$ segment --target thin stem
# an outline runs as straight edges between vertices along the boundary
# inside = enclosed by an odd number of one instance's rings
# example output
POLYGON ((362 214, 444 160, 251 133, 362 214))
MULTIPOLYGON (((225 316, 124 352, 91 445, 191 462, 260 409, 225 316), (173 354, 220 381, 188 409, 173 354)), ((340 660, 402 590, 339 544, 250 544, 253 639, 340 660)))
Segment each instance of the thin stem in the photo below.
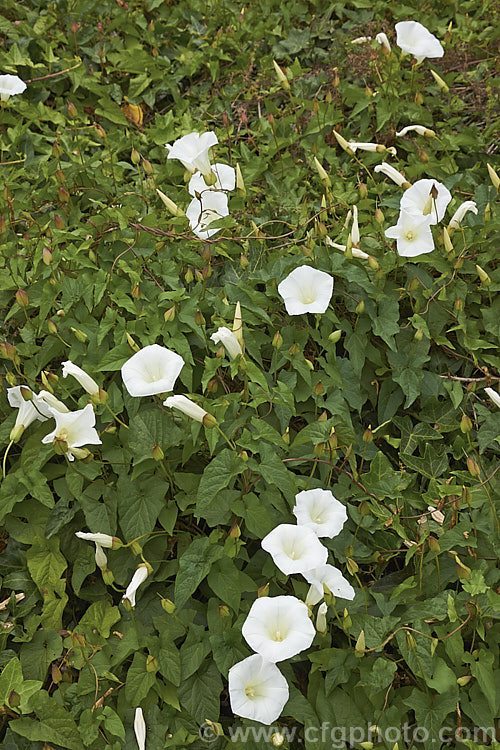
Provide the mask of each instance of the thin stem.
POLYGON ((4 480, 6 476, 6 462, 9 451, 14 442, 15 441, 11 440, 8 445, 5 451, 2 464, 2 476, 4 480))

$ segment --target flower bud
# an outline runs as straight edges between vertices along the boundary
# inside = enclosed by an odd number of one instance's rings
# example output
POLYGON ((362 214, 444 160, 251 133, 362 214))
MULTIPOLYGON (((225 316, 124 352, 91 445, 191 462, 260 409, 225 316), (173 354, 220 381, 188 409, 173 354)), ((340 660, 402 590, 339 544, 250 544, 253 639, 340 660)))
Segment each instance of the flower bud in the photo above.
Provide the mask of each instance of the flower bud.
POLYGON ((220 617, 224 618, 230 616, 230 612, 228 606, 224 605, 219 605, 218 609, 218 613, 220 617))
POLYGON ((65 224, 63 219, 57 214, 55 214, 54 217, 54 224, 56 229, 61 230, 65 228, 65 224))
POLYGON ((161 601, 161 605, 164 611, 168 614, 173 614, 176 608, 176 606, 170 599, 166 598, 162 598, 161 601))
POLYGON ((364 630, 361 630, 355 645, 355 650, 354 655, 359 658, 363 657, 366 646, 365 639, 364 630))
POLYGON ((458 677, 456 681, 458 685, 463 686, 464 686, 469 683, 473 676, 469 675, 463 675, 465 676, 458 677))
POLYGON ((159 445, 155 443, 152 449, 152 456, 155 461, 159 461, 163 460, 164 456, 164 452, 163 451, 159 445))
POLYGON ((462 416, 460 424, 460 428, 462 432, 462 433, 466 434, 472 430, 472 422, 470 418, 465 412, 462 416))
POLYGON ((288 426, 282 436, 283 441, 288 445, 290 444, 290 431, 288 426))
POLYGON ((269 595, 269 588, 270 586, 268 581, 264 586, 261 586, 258 590, 257 594, 258 598, 265 597, 269 595))
POLYGON ((114 583, 115 579, 114 575, 110 569, 107 568, 101 571, 102 578, 105 585, 111 585, 114 583))
POLYGON ((202 420, 203 425, 207 428, 209 429, 213 428, 217 425, 217 421, 215 417, 211 414, 207 412, 204 416, 202 420))
POLYGON ((174 305, 168 309, 164 314, 164 319, 166 323, 171 322, 175 319, 175 315, 176 311, 175 305, 174 305))
POLYGON ((59 159, 62 154, 62 150, 57 140, 56 139, 53 143, 52 148, 52 152, 54 156, 58 159, 59 159))
POLYGON ((363 313, 365 309, 365 305, 363 300, 361 300, 358 304, 355 309, 356 314, 360 315, 363 314, 363 313))
POLYGON ((166 207, 172 215, 179 217, 185 216, 185 213, 167 196, 161 191, 158 188, 156 191, 159 196, 166 207))
POLYGON ((191 268, 188 268, 185 274, 185 280, 188 284, 192 282, 194 278, 194 276, 193 272, 191 268))
POLYGON ((431 69, 431 73, 436 82, 439 87, 445 94, 449 93, 449 87, 446 83, 435 71, 431 69))
POLYGON ((246 189, 245 185, 239 164, 237 162, 236 167, 236 188, 239 194, 244 197, 246 194, 246 189))
POLYGON ((434 553, 434 554, 438 554, 439 553, 441 548, 437 539, 431 536, 429 536, 427 540, 429 547, 430 551, 434 553))
POLYGON ((298 354, 301 350, 299 345, 295 342, 291 345, 291 346, 288 351, 291 356, 294 356, 298 354))
POLYGON ((64 204, 69 202, 70 196, 70 195, 67 189, 61 186, 58 189, 58 198, 60 202, 64 204))
POLYGON ((42 260, 45 265, 51 265, 53 261, 53 257, 52 253, 48 247, 44 246, 42 250, 42 260))
POLYGON ((95 122, 93 124, 94 131, 97 137, 103 140, 106 138, 106 131, 99 123, 95 122))
POLYGON ((424 328, 420 327, 415 331, 414 338, 416 341, 420 341, 423 339, 424 335, 423 329, 424 328))
POLYGON ((450 235, 447 228, 445 226, 443 229, 443 240, 445 249, 448 254, 450 254, 454 253, 454 249, 453 245, 451 241, 450 235))
POLYGON ((338 143, 345 152, 354 157, 354 152, 351 148, 348 141, 339 133, 336 130, 332 130, 333 134, 338 143))
POLYGON ((347 568, 350 574, 353 575, 358 572, 359 568, 359 567, 355 561, 351 558, 346 558, 346 562, 347 568))
POLYGON ((53 334, 57 334, 58 330, 58 329, 55 323, 49 318, 47 321, 47 325, 49 332, 53 334))
POLYGON ((244 270, 247 268, 250 262, 247 256, 242 253, 240 256, 240 267, 244 270))
POLYGON ((280 66, 273 59, 273 64, 276 74, 281 85, 284 90, 289 91, 290 89, 290 84, 287 77, 280 66))
POLYGON ((314 163, 321 180, 322 184, 326 187, 331 187, 331 180, 328 174, 316 157, 314 157, 314 163))
POLYGON ((17 303, 20 307, 25 308, 28 306, 29 300, 28 296, 25 290, 19 289, 18 289, 15 295, 15 298, 17 303))
POLYGON ((342 331, 338 329, 329 334, 328 339, 331 343, 337 343, 340 339, 342 335, 342 331))
POLYGON ((77 339, 79 341, 83 343, 87 342, 88 336, 84 332, 76 328, 72 327, 70 327, 71 330, 77 339))
POLYGON ((467 468, 469 472, 472 476, 476 476, 479 477, 480 475, 480 470, 478 465, 474 458, 470 456, 468 456, 466 462, 467 468))
POLYGON ((374 214, 375 220, 381 225, 384 223, 385 219, 383 212, 378 208, 376 208, 374 214))
POLYGON ((142 546, 135 540, 131 543, 130 548, 131 550, 134 555, 138 556, 142 554, 142 546))
MULTIPOLYGON (((21 700, 20 695, 14 690, 12 690, 9 695, 8 698, 8 705, 12 708, 18 708, 20 704, 21 700)), ((8 623, 4 623, 4 628, 5 626, 8 623)), ((56 666, 57 670, 60 672, 56 666)))
POLYGON ((149 160, 143 158, 142 161, 142 167, 146 175, 150 176, 154 174, 154 168, 152 164, 149 160))
POLYGON ((146 661, 146 672, 156 672, 158 669, 158 664, 157 660, 153 655, 149 654, 148 655, 146 661))
POLYGON ((70 101, 67 106, 67 110, 68 116, 70 119, 74 119, 78 116, 78 112, 76 106, 70 101))
POLYGON ((134 340, 132 336, 127 332, 126 331, 126 335, 127 341, 130 347, 134 352, 139 352, 140 348, 134 340))
POLYGON ((364 432, 362 438, 363 442, 367 444, 373 441, 373 435, 371 427, 371 425, 369 425, 369 426, 364 432))
POLYGON ((140 162, 141 158, 139 152, 134 148, 132 148, 131 153, 131 160, 134 165, 138 165, 140 162))
POLYGON ((233 539, 236 539, 240 538, 241 534, 241 530, 238 524, 235 522, 232 526, 229 533, 229 537, 233 539))
POLYGON ((64 173, 61 169, 57 169, 54 173, 56 180, 59 184, 63 184, 65 181, 65 177, 64 173))
POLYGON ((491 181, 495 189, 499 192, 500 192, 500 178, 498 174, 489 163, 487 163, 487 167, 490 178, 491 181))
POLYGON ((484 269, 480 266, 476 264, 476 269, 479 277, 481 281, 485 286, 489 286, 491 283, 491 279, 484 269))

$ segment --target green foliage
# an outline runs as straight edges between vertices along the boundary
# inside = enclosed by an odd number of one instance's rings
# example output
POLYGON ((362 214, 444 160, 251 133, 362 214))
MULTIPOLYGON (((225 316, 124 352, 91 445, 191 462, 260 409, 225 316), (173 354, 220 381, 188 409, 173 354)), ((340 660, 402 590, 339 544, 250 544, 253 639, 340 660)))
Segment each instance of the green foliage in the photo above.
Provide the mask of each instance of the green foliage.
POLYGON ((290 699, 275 727, 294 731, 307 750, 332 748, 332 737, 321 736, 322 721, 347 732, 376 726, 374 746, 393 750, 395 729, 408 731, 408 747, 417 728, 427 730, 427 749, 493 746, 474 726, 491 733, 498 711, 498 597, 496 570, 500 413, 483 389, 499 387, 499 200, 485 166, 494 162, 498 127, 493 62, 495 3, 472 0, 445 9, 427 4, 350 3, 200 2, 53 0, 25 4, 5 0, 0 17, 0 72, 20 75, 29 87, 0 108, 1 363, 0 442, 5 476, 0 485, 0 639, 0 739, 7 750, 53 746, 71 750, 134 747, 134 709, 143 706, 150 748, 204 747, 199 728, 208 720, 223 726, 214 748, 271 746, 268 738, 239 742, 230 732, 261 725, 232 715, 227 692, 227 671, 249 653, 240 629, 257 593, 307 595, 305 580, 280 573, 259 542, 279 523, 293 523, 294 494, 304 489, 331 488, 350 517, 339 536, 325 540, 331 558, 357 590, 353 602, 338 598, 328 606, 328 630, 309 649, 280 666, 290 686, 290 699), (182 164, 167 157, 164 145, 191 131, 216 130, 216 159, 240 167, 246 188, 230 195, 230 213, 210 240, 196 238, 184 217, 168 215, 157 188, 184 210, 189 203, 182 164), (35 421, 11 444, 16 416, 5 391, 16 384, 51 391, 74 411, 91 401, 74 378, 62 378, 61 363, 69 359, 85 369, 108 395, 94 404, 100 441, 86 459, 70 462, 41 441, 54 423, 35 421), (383 231, 396 223, 402 190, 373 169, 387 159, 412 182, 428 176, 445 183, 453 197, 447 220, 464 199, 478 204, 451 235, 453 251, 445 250, 444 223, 434 228, 435 251, 413 258, 401 258, 383 231), (189 394, 218 421, 214 429, 164 406, 162 397, 132 398, 123 385, 120 369, 136 349, 157 342, 186 360, 174 392, 189 394), (325 314, 287 315, 276 285, 303 262, 335 277, 333 298, 325 314), (387 57, 375 41, 353 46, 352 38, 386 32, 395 46, 394 23, 414 17, 444 41, 445 56, 416 66, 395 47, 387 57), (231 327, 237 301, 242 309, 245 356, 232 360, 209 339, 219 326, 231 327), (325 242, 348 243, 346 214, 356 204, 362 245, 370 260, 350 256, 325 242), (97 567, 93 545, 74 536, 79 529, 116 536, 124 546, 105 549, 108 570, 97 567), (351 140, 398 147, 398 156, 358 151, 354 157, 339 148, 332 130, 351 140), (138 565, 151 565, 132 612, 120 600, 138 565), (434 129, 436 137, 394 134, 412 122, 434 129), (279 86, 272 61, 276 58, 291 85, 289 91, 279 86), (312 157, 325 168, 331 185, 323 184, 312 157), (443 78, 451 91, 443 94, 429 69, 443 78))

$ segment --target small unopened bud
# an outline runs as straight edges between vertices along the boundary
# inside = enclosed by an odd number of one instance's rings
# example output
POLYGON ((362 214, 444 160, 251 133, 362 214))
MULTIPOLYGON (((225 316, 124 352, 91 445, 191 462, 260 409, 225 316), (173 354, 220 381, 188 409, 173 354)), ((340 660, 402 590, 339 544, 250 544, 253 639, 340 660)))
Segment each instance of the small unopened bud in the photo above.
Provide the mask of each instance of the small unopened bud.
POLYGON ((312 361, 307 358, 305 358, 305 360, 306 364, 310 371, 314 371, 314 365, 312 361))
POLYGON ((484 269, 480 266, 476 264, 476 269, 479 277, 481 281, 485 286, 489 286, 491 283, 491 279, 484 269))
POLYGON ((52 253, 49 249, 48 247, 44 246, 42 250, 42 260, 45 265, 51 265, 53 261, 53 257, 52 253))
POLYGON ((470 418, 465 412, 462 416, 460 424, 460 428, 462 432, 462 433, 466 434, 472 430, 472 422, 470 418))
POLYGON ((499 192, 500 192, 500 177, 493 167, 488 163, 487 162, 487 167, 490 179, 495 189, 499 192))
POLYGON ((55 214, 54 217, 54 224, 56 228, 56 229, 61 230, 65 228, 65 224, 63 219, 57 214, 55 214))
POLYGON ((463 675, 465 676, 458 677, 456 681, 460 686, 464 686, 469 683, 473 676, 469 675, 463 675))
POLYGON ((54 173, 56 180, 59 184, 63 184, 65 181, 65 177, 64 173, 61 169, 57 169, 54 173))
POLYGON ((290 84, 287 77, 281 68, 275 60, 273 60, 273 64, 276 74, 281 85, 284 90, 289 91, 290 89, 290 84))
POLYGON ((415 331, 414 338, 416 341, 420 341, 422 340, 424 336, 424 332, 422 327, 420 327, 415 331))
POLYGON ((331 343, 337 343, 340 339, 342 335, 342 331, 338 329, 334 331, 329 334, 328 339, 331 343))
POLYGON ((97 137, 103 140, 106 138, 106 131, 99 123, 95 122, 93 124, 94 131, 97 137))
POLYGON ((449 87, 446 83, 435 71, 431 69, 431 73, 437 84, 441 90, 445 93, 449 93, 449 87))
POLYGON ((241 530, 238 524, 235 522, 232 526, 229 533, 229 537, 233 539, 238 539, 241 535, 241 530))
POLYGON ((131 296, 135 299, 140 299, 142 293, 139 284, 135 284, 132 289, 131 292, 131 296))
POLYGON ((443 240, 445 249, 448 254, 450 254, 454 253, 454 248, 447 228, 445 226, 443 229, 443 240))
POLYGON ((150 176, 154 174, 154 168, 152 164, 149 160, 143 158, 142 161, 142 167, 146 175, 150 176))
POLYGON ((440 545, 438 541, 435 537, 429 536, 427 540, 429 547, 430 551, 434 553, 434 554, 438 554, 440 551, 440 545))
POLYGON ((162 598, 161 601, 161 605, 164 611, 168 614, 173 614, 176 608, 175 604, 169 599, 167 598, 162 598))
POLYGON ((355 561, 351 558, 346 558, 346 562, 347 568, 350 574, 353 575, 353 574, 358 572, 359 568, 359 567, 355 561))
POLYGON ((240 256, 240 266, 244 271, 248 266, 250 261, 246 255, 242 253, 240 256))
POLYGON ((71 330, 77 339, 79 341, 83 343, 87 341, 88 337, 87 334, 77 328, 71 327, 71 330))
POLYGON ((362 438, 364 443, 369 443, 373 441, 373 433, 371 428, 371 424, 364 432, 362 438))
POLYGON ((47 321, 47 325, 49 332, 53 334, 57 334, 58 330, 58 328, 56 324, 49 318, 47 321))
POLYGON ((354 156, 354 152, 351 148, 348 141, 339 133, 335 130, 332 130, 333 134, 341 148, 349 154, 349 155, 354 156))
POLYGON ((290 441, 290 431, 288 426, 282 436, 283 441, 288 445, 289 445, 290 441))
POLYGON ((78 116, 78 112, 76 106, 70 101, 67 106, 67 112, 70 119, 74 119, 78 116))
POLYGON ((57 140, 53 142, 52 148, 52 152, 55 157, 59 159, 62 154, 62 150, 57 140))
POLYGON ((139 152, 134 148, 132 148, 131 153, 131 160, 134 165, 138 165, 140 162, 141 158, 139 152))
POLYGON ((175 306, 174 304, 173 306, 168 309, 164 314, 164 319, 166 323, 171 322, 174 320, 176 311, 175 306))
POLYGON ((204 417, 203 416, 202 422, 205 427, 209 429, 213 428, 217 425, 217 421, 215 417, 211 414, 207 412, 204 417))
POLYGON ((299 345, 295 342, 294 342, 289 349, 289 354, 293 356, 298 354, 301 350, 299 345))
POLYGON ((101 571, 102 578, 105 585, 111 585, 114 583, 115 579, 114 575, 110 569, 107 568, 101 571))
POLYGON ((218 612, 219 616, 224 618, 230 616, 230 612, 228 607, 225 605, 219 605, 218 610, 218 612))
POLYGON ((365 309, 365 305, 363 300, 361 300, 358 304, 355 309, 356 314, 360 315, 363 314, 363 313, 365 309))
POLYGON ((455 300, 454 305, 454 309, 458 311, 462 311, 463 309, 463 300, 460 298, 459 298, 455 300))
POLYGON ((142 546, 135 539, 130 545, 131 550, 134 555, 138 556, 142 554, 142 546))
POLYGON ((135 341, 131 335, 127 332, 126 331, 126 335, 127 341, 131 349, 135 352, 136 352, 140 350, 140 348, 135 341))
POLYGON ((201 311, 197 310, 194 316, 194 321, 197 325, 201 326, 206 324, 206 320, 201 311))
POLYGON ((424 101, 424 99, 422 93, 419 91, 418 90, 415 94, 414 99, 415 103, 422 105, 424 101))
POLYGON ((331 180, 328 174, 319 161, 315 156, 314 159, 314 163, 317 171, 320 177, 322 184, 326 187, 331 187, 331 180))
POLYGON ((158 188, 156 191, 159 196, 167 209, 173 215, 179 217, 185 216, 185 213, 169 198, 161 191, 158 188))
POLYGON ((236 189, 240 195, 245 196, 246 194, 246 189, 245 185, 239 164, 237 162, 236 167, 236 189))
POLYGON ((152 456, 155 461, 160 461, 164 459, 164 453, 162 449, 159 445, 155 443, 152 449, 152 456))
MULTIPOLYGON (((9 695, 8 698, 8 703, 11 708, 18 708, 20 704, 21 700, 20 695, 14 690, 12 690, 9 695)), ((54 665, 56 670, 61 674, 59 668, 54 665)), ((6 624, 5 622, 4 625, 6 624)))
POLYGON ((64 204, 69 202, 70 198, 70 195, 67 189, 62 186, 61 185, 58 189, 58 198, 60 202, 64 204))
POLYGON ((185 279, 186 283, 190 283, 194 280, 194 276, 193 272, 191 268, 188 268, 185 274, 185 279))
POLYGON ((20 307, 25 308, 28 306, 29 300, 28 296, 25 290, 19 289, 18 289, 15 295, 15 298, 17 303, 20 307))
POLYGON ((364 653, 366 646, 364 631, 365 630, 361 630, 355 645, 355 650, 354 655, 359 658, 364 656, 364 653))
POLYGON ((325 442, 321 442, 313 446, 313 455, 317 458, 321 458, 324 456, 326 449, 326 444, 325 442))
POLYGON ((480 475, 480 470, 478 465, 474 458, 470 456, 468 456, 466 462, 467 468, 469 472, 472 476, 476 476, 479 477, 480 475))
POLYGON ((269 591, 270 585, 268 581, 265 585, 258 588, 257 596, 260 598, 265 597, 269 595, 269 591))
POLYGON ((374 217, 377 222, 378 223, 382 225, 384 223, 385 219, 383 212, 378 208, 376 208, 374 213, 374 217))

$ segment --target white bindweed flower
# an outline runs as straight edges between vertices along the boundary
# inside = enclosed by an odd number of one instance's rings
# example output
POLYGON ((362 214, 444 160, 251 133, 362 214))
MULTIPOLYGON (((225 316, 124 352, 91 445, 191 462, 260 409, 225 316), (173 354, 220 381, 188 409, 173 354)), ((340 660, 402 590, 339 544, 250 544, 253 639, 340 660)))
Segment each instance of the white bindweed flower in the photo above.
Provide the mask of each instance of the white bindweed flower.
POLYGON ((201 196, 201 200, 195 197, 191 202, 186 210, 186 215, 189 220, 189 224, 196 236, 202 239, 207 239, 216 233, 220 231, 220 228, 209 228, 211 224, 218 221, 224 217, 229 215, 228 200, 226 193, 214 190, 206 190, 201 196))
POLYGON ((290 658, 311 646, 315 633, 314 626, 309 618, 307 606, 294 596, 278 596, 276 597, 261 597, 254 601, 242 628, 242 635, 250 647, 268 661, 275 662, 290 658))
POLYGON ((135 595, 139 587, 147 578, 151 571, 151 567, 144 563, 140 563, 137 567, 129 584, 126 589, 125 593, 122 598, 122 602, 126 599, 129 603, 133 609, 136 605, 135 595))
POLYGON ((492 388, 488 387, 484 389, 485 391, 496 406, 500 407, 500 394, 492 388))
POLYGON ((326 617, 327 609, 327 605, 324 601, 319 607, 317 612, 316 625, 316 631, 322 635, 326 634, 327 630, 327 622, 326 617))
POLYGON ((24 92, 27 86, 17 75, 5 74, 0 76, 0 101, 5 102, 12 96, 24 92))
POLYGON ((146 734, 146 726, 143 714, 142 708, 137 707, 135 711, 134 722, 134 731, 138 747, 139 750, 145 750, 146 734))
POLYGON ((349 141, 348 143, 350 148, 354 153, 357 149, 366 151, 382 153, 388 150, 385 145, 369 142, 359 142, 349 141))
POLYGON ((410 125, 405 127, 400 131, 396 131, 396 136, 399 137, 405 136, 408 133, 413 131, 422 136, 431 137, 435 137, 435 132, 427 127, 420 125, 410 125))
POLYGON ((419 64, 425 58, 436 58, 444 56, 444 49, 439 41, 427 28, 417 21, 404 21, 396 24, 395 27, 397 35, 397 45, 406 53, 412 54, 416 59, 419 64))
POLYGON ((410 184, 406 177, 403 175, 391 165, 385 162, 384 163, 374 166, 374 172, 381 173, 388 177, 401 187, 409 187, 410 184))
POLYGON ((176 140, 173 145, 166 144, 165 148, 169 151, 167 159, 179 159, 186 169, 193 173, 198 169, 205 176, 211 175, 211 167, 208 154, 209 149, 218 143, 218 139, 214 131, 209 131, 201 134, 196 132, 186 135, 176 140))
POLYGON ((306 600, 306 604, 313 605, 321 601, 324 595, 324 584, 331 591, 334 596, 348 600, 354 599, 355 593, 354 589, 344 577, 339 569, 329 564, 326 564, 302 573, 311 586, 306 600))
POLYGON ((276 566, 285 574, 303 573, 304 571, 319 567, 326 563, 328 552, 327 548, 322 545, 317 536, 312 530, 304 526, 297 526, 290 524, 280 524, 268 534, 264 538, 261 543, 262 548, 271 555, 276 566))
POLYGON ((431 216, 415 215, 402 210, 398 219, 398 223, 385 231, 385 236, 397 240, 397 251, 400 256, 407 257, 414 257, 434 251, 434 243, 431 228, 430 230, 431 216))
POLYGON ((328 307, 333 291, 334 278, 327 273, 306 265, 302 265, 293 270, 278 286, 278 292, 284 300, 286 310, 289 315, 299 315, 307 312, 324 313, 328 307))
POLYGON ((477 215, 478 211, 476 203, 473 201, 464 201, 458 208, 453 215, 449 223, 448 228, 450 230, 454 230, 459 226, 467 212, 471 212, 477 215))
POLYGON ((209 338, 215 343, 222 343, 226 349, 232 360, 243 353, 240 343, 232 331, 226 327, 219 327, 216 333, 212 334, 209 338))
POLYGON ((42 414, 48 418, 52 418, 52 414, 47 407, 49 407, 55 410, 63 413, 67 413, 70 411, 63 402, 56 398, 50 391, 41 390, 38 395, 34 394, 34 401, 37 407, 42 413, 42 414))
POLYGON ((230 668, 228 675, 228 686, 231 708, 234 714, 240 717, 254 720, 266 725, 272 724, 280 715, 289 697, 288 683, 275 664, 267 661, 259 654, 254 654, 239 662, 230 668))
POLYGON ((447 207, 452 197, 450 192, 445 185, 432 179, 421 179, 414 183, 411 187, 406 190, 401 199, 400 204, 401 210, 412 214, 419 215, 430 216, 431 220, 430 225, 437 224, 444 216, 447 207))
POLYGON ((304 526, 310 529, 319 537, 333 538, 340 533, 347 518, 347 512, 345 506, 334 497, 331 491, 318 488, 299 492, 295 497, 296 503, 293 510, 298 526, 304 526))
POLYGON ((98 545, 105 548, 113 548, 113 543, 114 537, 108 534, 103 533, 99 532, 95 533, 87 532, 83 532, 75 532, 75 535, 79 538, 88 541, 93 542, 98 545))
POLYGON ((75 378, 78 382, 85 390, 91 396, 99 394, 99 387, 95 380, 81 368, 69 360, 62 363, 63 371, 62 369, 63 379, 70 375, 75 378))
POLYGON ((367 43, 373 38, 370 36, 361 36, 351 40, 351 44, 360 45, 367 43))
POLYGON ((136 397, 152 395, 172 391, 176 380, 184 364, 184 359, 178 354, 158 344, 153 344, 145 347, 133 355, 121 368, 122 379, 130 395, 136 397))
POLYGON ((353 219, 351 231, 351 239, 353 247, 359 248, 360 238, 359 228, 358 221, 358 210, 357 205, 353 205, 353 210, 352 208, 353 215, 353 219))
POLYGON ((46 444, 50 443, 54 443, 54 447, 61 446, 68 459, 73 462, 74 456, 71 449, 77 449, 87 444, 98 445, 102 443, 95 428, 95 423, 96 419, 94 409, 91 404, 87 404, 83 409, 71 412, 63 413, 49 407, 49 408, 56 422, 56 428, 42 439, 42 443, 46 444))
MULTIPOLYGON (((352 247, 351 249, 352 257, 363 259, 367 259, 371 256, 358 248, 352 247)), ((325 237, 325 242, 330 246, 340 250, 345 253, 346 251, 346 245, 339 244, 332 241, 329 237, 325 237)))
POLYGON ((95 554, 95 558, 96 564, 102 571, 108 570, 107 558, 100 544, 96 544, 95 554))
POLYGON ((53 416, 43 405, 40 409, 40 404, 36 396, 30 388, 26 386, 15 386, 7 389, 7 398, 10 406, 18 409, 18 412, 15 424, 10 433, 10 439, 16 441, 20 438, 25 429, 36 420, 45 421, 53 416), (31 400, 25 400, 22 394, 22 389, 31 396, 31 400))
POLYGON ((391 46, 389 42, 388 38, 385 32, 380 32, 375 36, 376 41, 380 44, 385 51, 390 53, 391 51, 391 46))
POLYGON ((183 395, 175 395, 167 398, 163 403, 166 407, 177 409, 193 419, 204 424, 206 427, 214 426, 216 421, 214 417, 201 407, 183 395))
POLYGON ((192 175, 188 185, 188 191, 191 196, 196 197, 196 193, 203 195, 204 191, 208 190, 225 191, 232 191, 235 189, 236 179, 235 169, 229 165, 219 163, 215 163, 212 167, 212 171, 215 175, 216 179, 213 185, 208 186, 205 181, 202 174, 198 172, 192 175))

